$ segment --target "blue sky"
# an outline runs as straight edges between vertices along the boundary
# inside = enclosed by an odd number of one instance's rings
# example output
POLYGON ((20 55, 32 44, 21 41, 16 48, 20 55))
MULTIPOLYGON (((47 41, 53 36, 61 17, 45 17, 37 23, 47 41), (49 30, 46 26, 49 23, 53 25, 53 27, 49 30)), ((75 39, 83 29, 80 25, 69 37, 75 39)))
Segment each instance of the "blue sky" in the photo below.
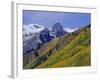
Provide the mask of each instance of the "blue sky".
POLYGON ((38 24, 42 25, 51 29, 51 28, 54 24, 58 22, 61 23, 62 26, 66 28, 78 28, 91 23, 91 14, 89 13, 82 13, 68 12, 57 12, 45 11, 41 11, 27 10, 23 10, 23 23, 24 25, 33 24, 38 24))

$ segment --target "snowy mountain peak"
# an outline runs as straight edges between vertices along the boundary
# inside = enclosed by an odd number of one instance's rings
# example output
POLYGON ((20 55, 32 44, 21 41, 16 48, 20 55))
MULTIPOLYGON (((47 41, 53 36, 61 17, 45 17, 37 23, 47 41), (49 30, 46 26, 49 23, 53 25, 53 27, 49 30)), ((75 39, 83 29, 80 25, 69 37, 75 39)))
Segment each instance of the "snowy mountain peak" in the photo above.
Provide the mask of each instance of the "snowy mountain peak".
POLYGON ((37 33, 43 30, 45 27, 41 25, 35 24, 27 24, 29 25, 25 25, 23 26, 24 34, 37 33))
POLYGON ((36 29, 44 28, 44 26, 37 24, 29 24, 28 26, 33 29, 37 28, 36 29))

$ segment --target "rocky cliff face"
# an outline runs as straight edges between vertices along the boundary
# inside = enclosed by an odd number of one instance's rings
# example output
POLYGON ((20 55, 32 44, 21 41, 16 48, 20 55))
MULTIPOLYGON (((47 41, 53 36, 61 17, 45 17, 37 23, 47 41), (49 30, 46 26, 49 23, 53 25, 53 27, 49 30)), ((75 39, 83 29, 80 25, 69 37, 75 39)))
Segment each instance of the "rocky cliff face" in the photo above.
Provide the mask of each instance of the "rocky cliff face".
POLYGON ((59 37, 65 35, 67 33, 64 29, 62 25, 59 23, 57 23, 53 25, 52 30, 52 31, 56 37, 59 37))

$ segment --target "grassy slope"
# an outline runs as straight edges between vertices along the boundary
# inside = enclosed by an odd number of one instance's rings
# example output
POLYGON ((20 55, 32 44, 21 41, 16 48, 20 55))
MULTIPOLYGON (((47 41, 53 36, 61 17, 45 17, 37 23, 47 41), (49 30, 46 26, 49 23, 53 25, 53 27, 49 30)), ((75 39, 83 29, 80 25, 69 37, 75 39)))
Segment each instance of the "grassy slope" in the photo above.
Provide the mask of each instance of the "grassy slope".
POLYGON ((24 65, 24 69, 29 69, 36 65, 37 63, 41 61, 42 60, 38 60, 43 56, 46 55, 50 49, 54 47, 58 42, 58 38, 53 40, 48 43, 47 43, 44 45, 43 46, 39 51, 39 57, 38 57, 34 59, 28 64, 25 66, 24 65), (48 47, 48 45, 49 45, 49 46, 48 47))
MULTIPOLYGON (((67 44, 71 41, 67 41, 68 39, 68 35, 64 35, 66 36, 63 36, 59 38, 54 39, 51 41, 43 45, 39 51, 38 49, 39 55, 40 56, 34 59, 30 59, 32 60, 26 65, 22 67, 24 67, 24 69, 28 69, 33 68, 38 65, 40 64, 41 60, 42 57, 45 56, 50 55, 50 56, 55 53, 57 52, 55 51, 60 51, 58 50, 65 46, 65 44, 67 44), (53 48, 54 52, 50 53, 49 50, 50 52, 53 48), (56 45, 58 47, 59 48, 55 50, 56 45), (65 42, 65 40, 66 40, 66 41, 65 42)), ((73 38, 74 38, 74 37, 73 36, 73 38)), ((31 55, 30 54, 30 56, 31 56, 31 55)))
POLYGON ((91 34, 90 29, 86 29, 88 30, 83 30, 75 39, 70 42, 72 43, 70 43, 63 48, 62 49, 51 56, 50 55, 49 59, 44 62, 37 67, 38 68, 48 68, 46 67, 50 68, 54 67, 52 68, 57 67, 65 67, 69 66, 67 67, 76 66, 89 66, 90 64, 90 54, 91 56, 90 52, 91 54, 90 50, 91 52, 90 47, 90 35, 91 37, 90 32, 91 34))
POLYGON ((39 51, 38 49, 39 55, 37 58, 33 59, 31 59, 31 60, 25 67, 24 65, 24 69, 27 69, 34 68, 40 64, 42 63, 40 63, 41 61, 44 62, 41 60, 44 60, 42 59, 48 55, 50 56, 48 57, 53 56, 51 55, 55 53, 71 42, 70 38, 74 39, 76 35, 72 35, 71 33, 68 34, 63 36, 59 38, 57 38, 43 45, 39 51), (49 52, 52 51, 54 52, 49 52))

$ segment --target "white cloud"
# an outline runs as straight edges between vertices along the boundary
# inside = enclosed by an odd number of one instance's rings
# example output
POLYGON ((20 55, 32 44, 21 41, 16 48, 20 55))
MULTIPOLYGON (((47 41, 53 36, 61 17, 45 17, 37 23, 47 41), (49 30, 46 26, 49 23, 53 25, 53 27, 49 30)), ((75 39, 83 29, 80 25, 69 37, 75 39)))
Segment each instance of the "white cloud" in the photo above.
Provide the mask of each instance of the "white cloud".
POLYGON ((73 32, 79 28, 73 28, 75 29, 69 28, 63 28, 68 32, 73 32))

